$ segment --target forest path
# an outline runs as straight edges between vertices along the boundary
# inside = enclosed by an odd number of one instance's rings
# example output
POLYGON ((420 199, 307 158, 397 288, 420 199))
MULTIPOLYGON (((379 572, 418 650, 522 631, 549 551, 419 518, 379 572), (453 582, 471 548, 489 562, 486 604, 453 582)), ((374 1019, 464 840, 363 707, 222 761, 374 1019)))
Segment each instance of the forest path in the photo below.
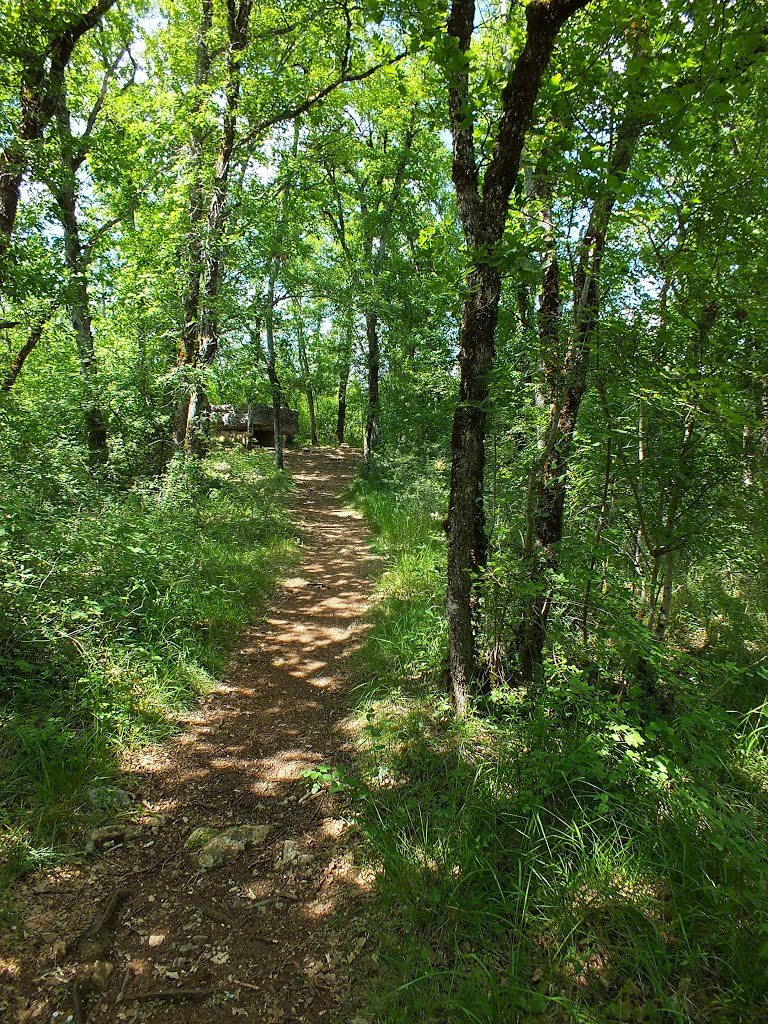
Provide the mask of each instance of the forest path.
POLYGON ((312 797, 300 773, 323 764, 338 765, 350 760, 353 729, 344 696, 347 658, 361 636, 377 560, 367 547, 368 531, 358 515, 342 505, 338 495, 356 472, 357 458, 353 452, 324 450, 289 454, 287 466, 298 486, 290 501, 303 536, 303 562, 277 590, 265 621, 247 628, 223 681, 196 711, 181 717, 182 731, 170 741, 131 757, 118 784, 142 802, 141 813, 126 810, 110 831, 95 836, 95 852, 80 863, 40 873, 19 888, 24 924, 2 937, 8 953, 0 956, 0 1003, 16 1020, 188 1022, 208 1024, 240 1017, 254 1024, 357 1020, 351 982, 358 960, 365 960, 364 901, 368 887, 349 850, 351 839, 341 797, 324 792, 312 797), (241 850, 216 838, 221 866, 201 868, 201 850, 184 847, 195 828, 210 829, 203 840, 236 826, 251 826, 253 843, 241 850), (255 826, 270 826, 263 843, 255 826))

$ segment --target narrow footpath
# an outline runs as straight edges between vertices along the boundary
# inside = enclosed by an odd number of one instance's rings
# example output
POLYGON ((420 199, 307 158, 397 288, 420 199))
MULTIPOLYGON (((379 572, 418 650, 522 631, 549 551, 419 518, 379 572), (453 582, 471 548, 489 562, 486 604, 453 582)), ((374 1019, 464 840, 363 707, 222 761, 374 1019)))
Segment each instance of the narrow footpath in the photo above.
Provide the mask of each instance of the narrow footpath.
POLYGON ((24 920, 0 935, 0 1017, 10 1021, 141 1022, 220 1022, 241 1018, 253 1024, 289 1022, 367 1024, 351 982, 366 958, 365 903, 371 882, 355 864, 343 794, 312 793, 302 773, 322 765, 343 765, 351 760, 352 730, 345 693, 348 657, 359 640, 377 561, 366 546, 367 530, 359 515, 341 505, 339 494, 358 468, 355 453, 328 450, 288 455, 288 469, 298 486, 290 501, 304 539, 302 563, 275 593, 267 619, 246 630, 224 680, 194 713, 183 716, 181 732, 165 744, 133 756, 125 766, 114 799, 130 794, 133 802, 91 837, 92 852, 75 865, 39 873, 16 888, 24 920))

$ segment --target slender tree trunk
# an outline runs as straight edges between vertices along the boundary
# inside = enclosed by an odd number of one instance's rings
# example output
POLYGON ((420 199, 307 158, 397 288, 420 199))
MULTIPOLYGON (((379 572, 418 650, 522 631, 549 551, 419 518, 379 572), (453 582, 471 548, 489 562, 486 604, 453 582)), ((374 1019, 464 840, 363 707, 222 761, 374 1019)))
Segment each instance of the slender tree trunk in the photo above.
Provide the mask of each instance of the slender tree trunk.
MULTIPOLYGON (((227 62, 226 102, 220 143, 215 169, 207 220, 203 261, 199 324, 195 350, 195 365, 200 367, 209 365, 213 362, 219 346, 219 316, 218 307, 223 271, 223 242, 228 209, 229 182, 237 134, 237 121, 242 85, 242 53, 247 44, 252 0, 227 0, 227 27, 229 43, 227 62)), ((209 405, 202 380, 196 380, 190 409, 195 415, 188 415, 187 434, 202 439, 205 432, 206 418, 197 423, 197 414, 204 417, 209 405)), ((209 14, 204 8, 203 19, 209 14)))
POLYGON ((380 412, 379 382, 380 366, 380 351, 378 331, 378 319, 375 313, 369 312, 365 315, 366 325, 367 353, 367 404, 364 446, 364 458, 366 465, 370 466, 373 451, 380 439, 380 426, 379 422, 380 412))
POLYGON ((87 266, 80 239, 76 213, 76 202, 73 193, 61 193, 57 196, 58 210, 64 231, 66 263, 70 276, 65 295, 76 340, 81 376, 85 393, 85 420, 90 463, 94 467, 106 463, 108 456, 107 433, 106 421, 99 401, 97 381, 97 365, 91 318, 87 266))
POLYGON ((761 393, 758 398, 757 405, 760 423, 759 446, 764 468, 768 466, 768 394, 761 393))
MULTIPOLYGON (((19 139, 14 139, 0 155, 0 267, 2 267, 3 259, 8 250, 17 214, 23 177, 27 162, 26 145, 19 139)), ((38 132, 33 133, 26 129, 23 120, 19 132, 24 135, 35 137, 38 132)), ((0 285, 4 279, 4 275, 0 269, 0 285)), ((40 128, 40 136, 44 129, 40 128)))
MULTIPOLYGON (((277 357, 274 321, 276 294, 276 285, 282 257, 282 247, 288 220, 291 185, 291 178, 289 175, 284 186, 280 214, 273 243, 273 248, 268 264, 266 307, 264 319, 267 345, 267 370, 271 388, 273 415, 273 425, 275 461, 278 468, 284 469, 284 442, 281 412, 283 404, 283 393, 281 380, 277 372, 277 357)), ((297 117, 294 122, 292 154, 293 159, 297 158, 300 135, 300 123, 297 117)))
POLYGON ((615 188, 608 183, 624 180, 641 136, 642 124, 632 108, 626 113, 619 127, 606 174, 605 191, 594 202, 587 227, 581 242, 581 256, 574 275, 573 290, 573 321, 565 358, 559 357, 560 341, 558 326, 560 304, 554 247, 545 271, 539 314, 540 335, 545 349, 543 360, 543 401, 550 409, 542 455, 533 470, 533 477, 529 485, 528 532, 525 555, 529 562, 529 582, 533 595, 524 609, 517 640, 518 668, 523 681, 532 682, 540 673, 553 595, 552 580, 559 566, 559 549, 564 536, 565 510, 569 487, 570 460, 581 403, 586 392, 588 364, 599 315, 599 279, 609 226, 615 203, 615 188))
POLYGON ((315 403, 314 394, 310 385, 307 389, 307 398, 310 421, 310 441, 312 446, 316 446, 319 444, 317 432, 317 425, 315 403))
POLYGON ((656 617, 659 589, 659 578, 661 567, 661 555, 657 552, 653 552, 653 558, 651 578, 649 587, 648 606, 648 619, 647 624, 649 632, 654 633, 656 628, 656 617))
POLYGON ((345 438, 347 407, 347 396, 348 382, 351 369, 351 362, 347 361, 342 363, 339 373, 338 402, 337 410, 336 435, 337 441, 340 446, 344 443, 345 438))
MULTIPOLYGON (((378 213, 378 237, 369 230, 363 241, 363 248, 366 265, 374 281, 379 279, 386 265, 389 241, 395 209, 403 186, 414 137, 413 120, 406 133, 401 156, 387 201, 383 204, 383 194, 376 195, 374 211, 378 213), (373 245, 378 238, 376 249, 373 245)), ((374 450, 381 440, 380 407, 380 372, 381 366, 380 343, 378 330, 379 316, 374 308, 370 308, 365 312, 367 351, 367 406, 364 439, 364 462, 370 467, 374 450)), ((363 223, 367 222, 370 212, 366 195, 361 190, 360 199, 360 210, 363 223)))
MULTIPOLYGON (((197 357, 198 339, 200 332, 201 278, 203 267, 203 229, 205 202, 203 175, 203 166, 205 135, 201 114, 205 89, 210 77, 211 58, 208 43, 213 17, 213 0, 201 0, 201 10, 196 43, 195 78, 195 91, 192 109, 188 167, 191 180, 189 191, 185 283, 183 302, 183 320, 179 358, 179 367, 194 367, 197 357)), ((186 446, 191 399, 190 382, 182 381, 182 391, 177 397, 173 421, 174 444, 178 451, 186 446)))
POLYGON ((16 130, 0 154, 0 286, 3 281, 4 257, 8 250, 16 219, 21 191, 21 186, 28 162, 28 147, 41 141, 47 128, 57 111, 66 89, 66 71, 75 47, 80 38, 98 24, 117 0, 98 0, 91 8, 63 24, 57 19, 52 19, 52 23, 56 23, 58 31, 48 37, 40 51, 27 54, 22 61, 19 101, 20 116, 16 130))
MULTIPOLYGON (((299 360, 304 386, 305 396, 307 401, 310 424, 310 442, 312 446, 318 446, 317 426, 314 390, 312 384, 312 378, 306 345, 302 316, 301 300, 298 299, 296 313, 297 321, 297 340, 299 360)), ((321 320, 318 320, 317 328, 318 338, 320 338, 321 320)))
POLYGON ((78 197, 78 185, 77 174, 85 158, 87 135, 78 138, 73 135, 66 91, 57 96, 57 122, 60 150, 60 181, 51 188, 56 202, 55 211, 63 230, 66 268, 69 273, 64 295, 75 335, 81 378, 84 390, 84 414, 90 466, 94 469, 108 460, 107 426, 98 395, 97 364, 92 326, 88 276, 88 254, 82 243, 77 209, 78 197))
POLYGON ((672 604, 674 565, 674 551, 666 550, 664 557, 664 575, 661 599, 655 630, 656 639, 663 642, 665 638, 671 612, 672 604))
POLYGON ((30 328, 27 339, 14 358, 9 366, 0 388, 0 392, 7 393, 12 389, 21 372, 28 357, 38 344, 53 312, 52 308, 34 319, 30 328))
POLYGON ((336 432, 336 437, 339 445, 343 444, 345 439, 347 408, 347 397, 348 385, 352 362, 354 322, 350 296, 346 311, 344 329, 339 363, 338 380, 339 378, 336 432))
POLYGON ((583 604, 582 619, 582 636, 586 642, 588 635, 588 621, 591 592, 600 543, 607 519, 608 503, 611 481, 612 451, 611 452, 612 438, 609 436, 606 442, 606 453, 602 497, 600 510, 594 533, 593 546, 588 573, 583 604))
POLYGON ((267 304, 265 319, 265 327, 267 347, 267 371, 271 389, 273 416, 273 425, 275 460, 278 469, 284 469, 284 442, 283 438, 281 412, 283 404, 283 395, 281 381, 277 371, 274 325, 275 274, 273 271, 268 281, 267 304))

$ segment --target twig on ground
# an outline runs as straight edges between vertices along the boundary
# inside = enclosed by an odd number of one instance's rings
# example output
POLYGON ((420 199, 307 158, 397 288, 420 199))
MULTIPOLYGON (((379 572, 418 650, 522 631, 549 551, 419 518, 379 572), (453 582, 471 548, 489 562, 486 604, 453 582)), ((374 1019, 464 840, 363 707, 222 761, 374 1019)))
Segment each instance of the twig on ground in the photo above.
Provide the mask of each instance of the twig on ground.
POLYGON ((176 1000, 181 1001, 198 1001, 207 998, 211 995, 215 994, 220 990, 211 988, 209 989, 173 989, 136 993, 130 993, 124 997, 125 1000, 140 1001, 165 1000, 172 1001, 176 1000))
POLYGON ((104 907, 97 915, 87 933, 87 937, 90 939, 96 938, 101 931, 110 921, 120 904, 128 897, 129 893, 127 889, 120 888, 113 892, 104 907))
POLYGON ((237 921, 229 915, 215 907, 200 905, 198 908, 203 915, 212 921, 234 927, 237 925, 237 921))
POLYGON ((85 1024, 86 1020, 86 1013, 81 980, 75 980, 72 986, 71 993, 71 1000, 74 1024, 85 1024))

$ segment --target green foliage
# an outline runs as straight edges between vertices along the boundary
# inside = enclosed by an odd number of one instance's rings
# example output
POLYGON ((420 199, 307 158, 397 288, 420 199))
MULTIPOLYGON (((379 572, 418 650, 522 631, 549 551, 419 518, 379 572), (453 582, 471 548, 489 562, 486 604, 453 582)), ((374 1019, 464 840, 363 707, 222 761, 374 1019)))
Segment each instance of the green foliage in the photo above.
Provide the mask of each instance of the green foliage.
POLYGON ((638 680, 615 686, 619 660, 614 649, 599 678, 559 653, 536 690, 499 686, 468 721, 456 721, 439 674, 444 640, 434 641, 441 605, 440 546, 431 524, 439 487, 436 473, 389 465, 387 476, 359 481, 355 491, 390 558, 357 668, 360 677, 361 773, 368 792, 361 805, 361 823, 377 873, 381 970, 372 999, 379 1020, 389 1022, 600 1022, 730 1022, 762 1019, 768 1012, 764 959, 768 952, 768 886, 765 705, 748 703, 765 685, 764 672, 647 645, 657 689, 654 696, 638 680), (432 494, 401 517, 400 486, 409 494, 432 494), (431 572, 423 560, 424 542, 433 529, 431 572), (733 713, 731 698, 738 694, 748 712, 733 713))
POLYGON ((309 784, 311 794, 316 794, 326 787, 331 794, 343 792, 349 797, 359 797, 362 792, 359 782, 352 776, 344 766, 321 765, 316 768, 306 769, 301 772, 301 777, 309 784))
POLYGON ((168 734, 172 713, 188 705, 211 685, 224 664, 229 643, 267 594, 276 565, 290 554, 292 531, 279 499, 286 480, 272 468, 268 453, 223 453, 199 464, 174 459, 165 476, 119 491, 94 482, 66 446, 52 444, 33 462, 21 462, 17 445, 4 448, 1 559, 4 582, 0 598, 0 682, 2 703, 0 741, 0 812, 12 838, 5 854, 22 847, 28 857, 71 836, 81 820, 73 812, 89 779, 114 767, 120 750, 168 734))

